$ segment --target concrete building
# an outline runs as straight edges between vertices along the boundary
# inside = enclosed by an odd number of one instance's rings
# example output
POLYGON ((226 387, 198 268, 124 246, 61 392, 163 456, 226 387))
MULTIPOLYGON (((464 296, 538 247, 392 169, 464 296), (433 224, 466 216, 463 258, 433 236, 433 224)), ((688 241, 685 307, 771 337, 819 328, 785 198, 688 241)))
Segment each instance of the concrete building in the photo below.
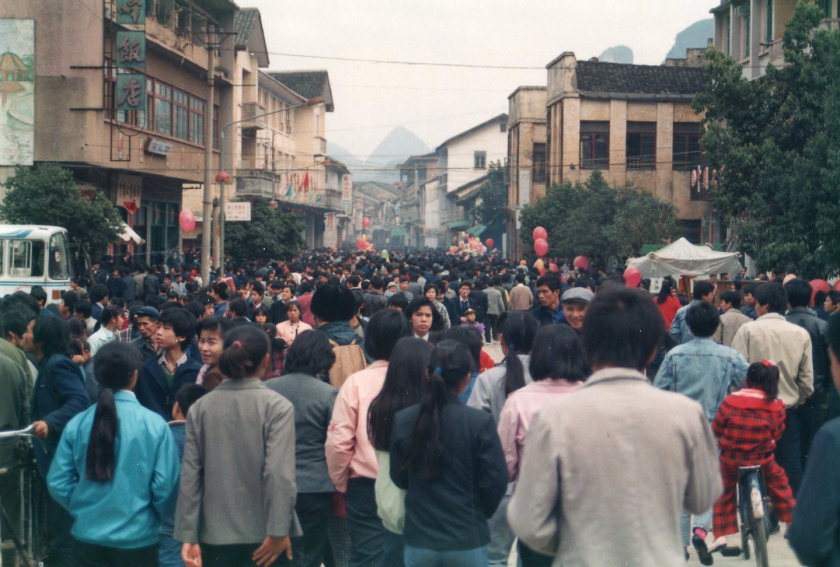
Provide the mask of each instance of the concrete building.
POLYGON ((432 152, 425 155, 411 156, 403 163, 398 166, 400 170, 400 182, 402 186, 402 197, 400 205, 400 218, 404 246, 421 248, 425 246, 425 239, 424 234, 425 222, 426 190, 425 186, 427 179, 438 177, 438 157, 436 153, 432 152))

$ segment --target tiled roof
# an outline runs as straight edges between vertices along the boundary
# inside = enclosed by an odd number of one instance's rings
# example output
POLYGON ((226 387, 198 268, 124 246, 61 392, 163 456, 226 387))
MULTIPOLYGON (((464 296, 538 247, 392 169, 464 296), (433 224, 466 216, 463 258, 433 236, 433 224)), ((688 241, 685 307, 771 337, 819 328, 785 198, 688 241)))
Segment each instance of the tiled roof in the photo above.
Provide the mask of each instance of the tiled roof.
POLYGON ((324 97, 328 111, 333 111, 333 104, 331 90, 329 80, 328 71, 324 70, 317 70, 313 71, 289 71, 285 72, 269 71, 268 74, 273 78, 308 100, 317 97, 324 97))
POLYGON ((700 91, 704 89, 707 83, 707 74, 703 68, 635 65, 587 61, 578 61, 576 66, 577 86, 581 95, 593 98, 618 98, 664 100, 676 100, 691 99, 700 91))
POLYGON ((255 8, 243 8, 235 13, 234 20, 234 29, 236 34, 235 41, 236 47, 246 47, 249 42, 250 35, 259 22, 260 14, 259 10, 255 8))

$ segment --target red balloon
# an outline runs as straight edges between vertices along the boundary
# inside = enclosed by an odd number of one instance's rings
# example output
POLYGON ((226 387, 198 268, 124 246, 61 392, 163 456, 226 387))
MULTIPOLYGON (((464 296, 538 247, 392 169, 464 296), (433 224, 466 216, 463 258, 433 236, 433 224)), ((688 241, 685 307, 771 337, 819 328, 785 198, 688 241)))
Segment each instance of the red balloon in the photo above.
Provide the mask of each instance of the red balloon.
POLYGON ((589 259, 584 256, 576 256, 573 261, 573 266, 582 269, 587 269, 589 266, 589 259))
POLYGON ((810 281, 810 284, 814 292, 823 291, 828 292, 831 288, 827 281, 820 279, 815 279, 810 281))
POLYGON ((367 242, 363 237, 362 239, 361 237, 356 239, 356 244, 358 249, 361 250, 365 250, 367 247, 367 242))
POLYGON ((492 238, 488 238, 485 240, 485 244, 488 248, 492 248, 494 245, 494 241, 492 238))
POLYGON ((362 221, 362 225, 364 228, 368 228, 369 227, 371 223, 371 219, 368 217, 363 217, 362 221))
POLYGON ((625 284, 627 287, 636 288, 641 281, 641 272, 635 267, 632 266, 625 269, 624 274, 625 284))
POLYGON ((190 232, 194 230, 196 225, 196 220, 194 215, 192 211, 186 209, 182 210, 179 216, 179 223, 182 230, 186 232, 190 232))
POLYGON ((547 254, 549 249, 549 246, 545 238, 537 238, 534 243, 534 250, 539 256, 543 256, 547 254))
POLYGON ((557 264, 553 262, 552 262, 550 263, 549 264, 549 271, 554 272, 558 272, 559 270, 559 268, 557 264))
POLYGON ((840 291, 840 280, 839 280, 834 284, 833 289, 836 290, 840 291))
POLYGON ((534 228, 532 236, 534 241, 539 240, 537 239, 542 239, 547 241, 548 234, 545 228, 541 226, 538 226, 534 228))

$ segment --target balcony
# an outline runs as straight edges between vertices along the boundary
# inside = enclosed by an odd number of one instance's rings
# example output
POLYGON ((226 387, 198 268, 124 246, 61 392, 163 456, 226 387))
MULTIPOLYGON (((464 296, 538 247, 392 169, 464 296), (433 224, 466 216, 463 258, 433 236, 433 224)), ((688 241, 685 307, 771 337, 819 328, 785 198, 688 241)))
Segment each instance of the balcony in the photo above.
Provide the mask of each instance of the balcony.
POLYGON ((265 117, 261 116, 266 113, 265 107, 256 102, 247 102, 241 104, 241 118, 243 121, 240 125, 244 133, 253 133, 257 130, 266 128, 265 117))
POLYGON ((279 189, 276 176, 270 170, 247 168, 239 168, 236 174, 236 190, 237 196, 248 196, 272 199, 278 198, 279 189))

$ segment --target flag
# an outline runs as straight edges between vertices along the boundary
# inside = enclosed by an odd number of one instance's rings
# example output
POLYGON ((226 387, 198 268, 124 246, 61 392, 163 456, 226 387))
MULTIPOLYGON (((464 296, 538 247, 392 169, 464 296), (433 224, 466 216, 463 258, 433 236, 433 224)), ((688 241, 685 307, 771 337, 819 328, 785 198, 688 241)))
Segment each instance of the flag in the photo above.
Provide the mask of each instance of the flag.
POLYGON ((285 192, 284 196, 287 197, 292 197, 293 183, 290 181, 288 186, 285 192))
POLYGON ((310 181, 309 179, 308 170, 306 170, 306 171, 303 182, 303 187, 306 192, 310 191, 309 190, 310 181))

